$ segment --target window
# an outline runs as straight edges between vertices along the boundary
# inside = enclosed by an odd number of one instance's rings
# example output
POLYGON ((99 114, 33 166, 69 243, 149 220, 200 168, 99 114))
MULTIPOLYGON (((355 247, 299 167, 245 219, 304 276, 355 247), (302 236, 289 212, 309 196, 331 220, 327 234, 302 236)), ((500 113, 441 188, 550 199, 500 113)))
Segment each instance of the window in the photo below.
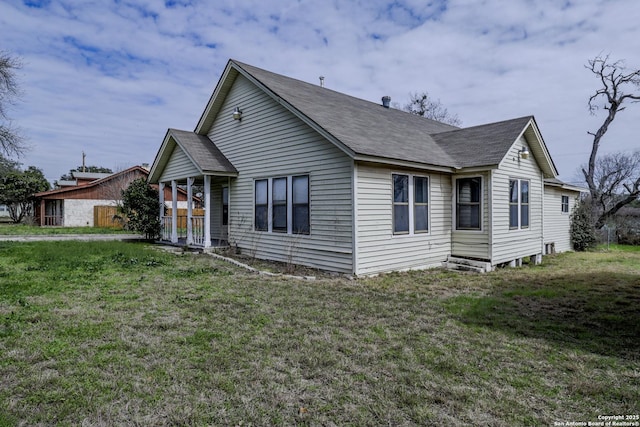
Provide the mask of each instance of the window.
POLYGON ((414 232, 428 232, 428 178, 415 176, 414 179, 414 232))
POLYGON ((228 187, 223 187, 222 190, 222 225, 228 225, 228 219, 229 195, 228 187))
POLYGON ((393 174, 393 230, 394 234, 405 234, 409 233, 409 193, 408 184, 409 180, 407 175, 397 175, 393 174))
POLYGON ((481 218, 480 202, 481 188, 481 177, 475 177, 473 178, 462 178, 457 180, 456 191, 456 229, 461 230, 480 230, 481 218))
POLYGON ((255 181, 255 230, 260 231, 300 234, 310 234, 309 176, 305 175, 269 178, 255 181))
POLYGON ((511 229, 525 228, 529 228, 529 181, 525 180, 513 179, 509 181, 509 225, 511 229))
POLYGON ((268 180, 255 180, 255 230, 262 231, 268 231, 268 180))
POLYGON ((309 191, 309 176, 294 176, 292 179, 292 217, 293 215, 292 232, 295 234, 309 234, 310 230, 309 191))
POLYGON ((272 181, 272 231, 287 232, 287 177, 282 178, 274 178, 272 181))
POLYGON ((428 232, 428 177, 392 174, 393 192, 393 234, 408 234, 424 232, 428 232))
POLYGON ((561 198, 561 212, 564 213, 568 213, 569 211, 569 198, 568 196, 562 195, 561 198))

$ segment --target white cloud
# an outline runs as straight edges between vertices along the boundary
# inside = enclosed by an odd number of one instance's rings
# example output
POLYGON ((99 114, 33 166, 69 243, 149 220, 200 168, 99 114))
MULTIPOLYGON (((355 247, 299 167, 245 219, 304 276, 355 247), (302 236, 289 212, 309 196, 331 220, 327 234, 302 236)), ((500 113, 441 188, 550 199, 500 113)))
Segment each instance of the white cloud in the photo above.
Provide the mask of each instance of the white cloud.
MULTIPOLYGON (((627 58, 630 66, 639 67, 640 30, 634 21, 637 10, 636 0, 574 2, 540 1, 460 0, 425 2, 418 0, 378 1, 296 1, 188 2, 128 1, 112 2, 50 1, 39 7, 27 7, 23 1, 0 2, 0 21, 4 49, 23 57, 24 102, 12 111, 15 122, 23 128, 34 148, 22 162, 42 168, 51 181, 79 164, 84 149, 88 163, 115 168, 152 161, 168 127, 193 129, 229 57, 315 84, 324 74, 327 87, 378 103, 382 95, 391 95, 394 102, 405 103, 409 92, 427 90, 460 116, 466 126, 534 114, 563 178, 572 179, 576 166, 586 160, 591 145, 586 131, 596 129, 602 117, 590 117, 585 103, 599 82, 583 67, 587 60, 602 52, 617 58, 627 58)), ((615 120, 602 151, 637 148, 638 114, 633 105, 615 120)))

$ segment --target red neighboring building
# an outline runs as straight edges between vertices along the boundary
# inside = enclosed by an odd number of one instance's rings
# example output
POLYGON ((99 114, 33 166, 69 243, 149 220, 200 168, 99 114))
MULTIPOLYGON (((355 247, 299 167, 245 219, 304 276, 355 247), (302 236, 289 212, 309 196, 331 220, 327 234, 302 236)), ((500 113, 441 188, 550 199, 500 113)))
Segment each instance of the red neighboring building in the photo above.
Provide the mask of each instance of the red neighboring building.
MULTIPOLYGON (((149 171, 141 166, 135 166, 122 171, 111 174, 73 172, 73 180, 58 182, 60 188, 35 194, 36 200, 34 212, 36 223, 41 226, 90 227, 94 226, 94 211, 96 206, 117 206, 122 197, 122 191, 127 188, 132 181, 139 178, 148 178, 149 171)), ((187 198, 186 191, 178 191, 178 202, 186 208, 187 198)), ((171 201, 171 189, 167 187, 164 191, 165 200, 171 201)))

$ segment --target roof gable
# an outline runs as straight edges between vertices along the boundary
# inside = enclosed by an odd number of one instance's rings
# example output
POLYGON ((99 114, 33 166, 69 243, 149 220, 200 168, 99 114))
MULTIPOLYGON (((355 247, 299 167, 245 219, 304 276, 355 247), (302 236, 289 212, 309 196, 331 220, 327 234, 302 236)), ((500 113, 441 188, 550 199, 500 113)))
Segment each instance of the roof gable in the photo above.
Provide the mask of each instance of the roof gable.
POLYGON ((150 172, 149 178, 149 182, 154 183, 158 182, 162 173, 169 162, 175 149, 178 148, 186 155, 191 163, 200 175, 212 175, 233 176, 237 175, 237 170, 208 137, 204 135, 199 135, 193 132, 174 129, 169 129, 161 147, 157 154, 150 172))
POLYGON ((532 116, 525 117, 461 129, 456 127, 395 109, 386 108, 381 105, 337 92, 330 89, 291 78, 230 59, 195 129, 196 134, 203 136, 208 133, 226 97, 238 76, 242 75, 354 159, 380 161, 391 163, 421 165, 426 168, 437 167, 450 171, 471 167, 497 167, 520 136, 524 135, 532 147, 532 152, 547 177, 557 176, 557 172, 532 116))
POLYGON ((457 128, 452 126, 353 97, 332 90, 277 74, 235 61, 230 60, 194 132, 204 135, 208 132, 225 97, 239 72, 270 96, 301 119, 354 158, 361 156, 409 161, 451 168, 453 162, 444 150, 435 143, 429 134, 457 128))
POLYGON ((456 166, 460 168, 498 165, 502 160, 510 148, 522 133, 527 123, 531 120, 530 116, 521 118, 444 132, 432 135, 436 142, 444 148, 451 157, 455 160, 456 166))

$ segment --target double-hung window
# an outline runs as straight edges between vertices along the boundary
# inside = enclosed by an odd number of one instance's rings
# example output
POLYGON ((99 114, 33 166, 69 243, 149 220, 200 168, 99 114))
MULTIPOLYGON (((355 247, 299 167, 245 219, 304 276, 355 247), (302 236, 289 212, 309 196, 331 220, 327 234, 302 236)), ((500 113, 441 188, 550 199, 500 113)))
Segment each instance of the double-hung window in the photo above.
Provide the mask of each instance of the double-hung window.
POLYGON ((392 174, 393 192, 393 234, 408 234, 428 232, 428 194, 428 177, 399 174, 392 174))
POLYGON ((287 232, 288 215, 287 214, 287 177, 281 178, 273 178, 272 183, 272 231, 283 232, 287 232))
POLYGON ((310 228, 309 176, 305 175, 268 178, 255 181, 255 210, 254 226, 255 230, 293 234, 309 234, 310 228))
POLYGON ((529 180, 513 179, 509 181, 509 225, 511 229, 520 229, 529 227, 529 180))
POLYGON ((561 197, 561 212, 564 213, 568 213, 569 211, 569 196, 563 195, 561 197))
POLYGON ((268 214, 268 193, 269 181, 266 179, 255 181, 255 217, 254 222, 256 231, 266 231, 269 229, 268 214))
POLYGON ((306 174, 302 176, 292 176, 292 233, 297 234, 309 234, 310 230, 309 190, 309 178, 306 174))
POLYGON ((456 180, 456 230, 481 230, 481 198, 482 182, 481 177, 474 177, 472 178, 461 178, 456 180))

